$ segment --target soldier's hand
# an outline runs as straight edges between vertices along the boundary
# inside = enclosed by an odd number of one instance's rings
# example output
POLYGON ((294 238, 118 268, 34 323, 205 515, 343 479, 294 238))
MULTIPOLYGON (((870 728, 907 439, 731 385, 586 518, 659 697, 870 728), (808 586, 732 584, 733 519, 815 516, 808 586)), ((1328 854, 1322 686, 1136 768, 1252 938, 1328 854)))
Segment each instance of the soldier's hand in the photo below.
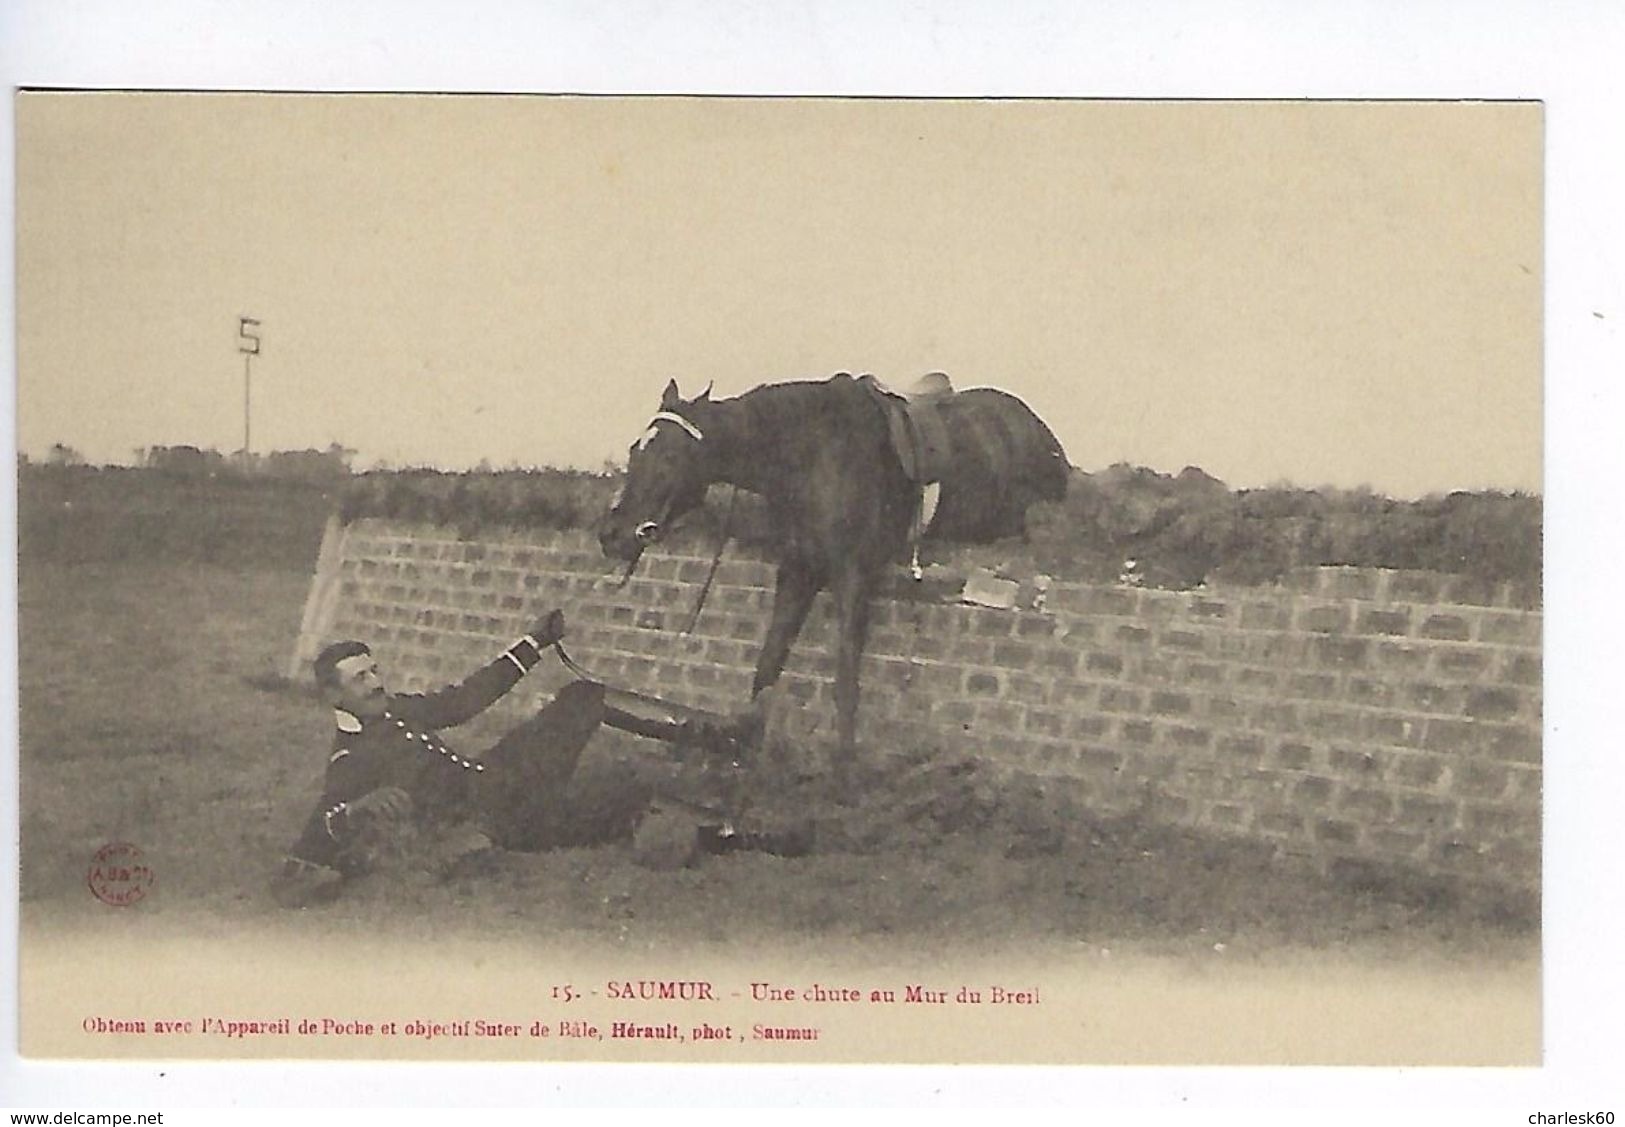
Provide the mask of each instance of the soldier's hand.
POLYGON ((288 909, 304 908, 311 905, 328 903, 337 897, 343 879, 341 873, 335 869, 294 858, 287 858, 271 883, 270 890, 273 898, 279 906, 288 909))
POLYGON ((529 633, 540 649, 545 649, 564 638, 566 630, 564 616, 562 610, 554 609, 536 623, 529 633))
POLYGON ((345 875, 358 876, 401 860, 409 851, 415 837, 414 808, 411 796, 400 787, 381 787, 349 803, 337 866, 345 875))

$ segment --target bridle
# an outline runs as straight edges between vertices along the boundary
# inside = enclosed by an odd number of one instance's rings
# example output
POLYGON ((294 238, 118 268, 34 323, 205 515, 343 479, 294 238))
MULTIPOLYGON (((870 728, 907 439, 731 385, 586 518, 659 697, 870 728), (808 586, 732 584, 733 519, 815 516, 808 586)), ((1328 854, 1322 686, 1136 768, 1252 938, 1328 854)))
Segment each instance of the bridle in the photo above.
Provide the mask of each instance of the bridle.
MULTIPOLYGON (((735 487, 731 492, 716 550, 687 626, 681 632, 685 634, 691 633, 697 623, 712 585, 730 534, 734 503, 738 491, 735 487)), ((678 426, 696 442, 703 442, 704 434, 700 428, 684 416, 674 411, 662 410, 654 414, 647 429, 636 445, 643 450, 655 437, 659 423, 666 422, 678 426)), ((633 536, 642 544, 651 541, 661 521, 647 520, 639 523, 633 531, 633 536)), ((618 585, 622 587, 629 581, 638 561, 635 557, 629 564, 618 585)), ((567 664, 572 665, 561 649, 560 654, 567 664)))

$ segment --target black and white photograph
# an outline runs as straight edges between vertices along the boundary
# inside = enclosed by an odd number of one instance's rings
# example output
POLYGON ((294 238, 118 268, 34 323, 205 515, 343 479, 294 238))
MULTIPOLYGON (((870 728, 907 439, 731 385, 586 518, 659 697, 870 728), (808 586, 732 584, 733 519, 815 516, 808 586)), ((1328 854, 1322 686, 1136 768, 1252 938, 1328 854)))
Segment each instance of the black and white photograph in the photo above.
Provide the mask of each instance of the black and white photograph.
POLYGON ((17 1046, 24 1062, 412 1062, 416 1064, 1274 1066, 1537 1069, 1549 1056, 1552 729, 1548 722, 1548 106, 1520 89, 1496 98, 886 96, 95 88, 24 84, 15 90, 17 1046))

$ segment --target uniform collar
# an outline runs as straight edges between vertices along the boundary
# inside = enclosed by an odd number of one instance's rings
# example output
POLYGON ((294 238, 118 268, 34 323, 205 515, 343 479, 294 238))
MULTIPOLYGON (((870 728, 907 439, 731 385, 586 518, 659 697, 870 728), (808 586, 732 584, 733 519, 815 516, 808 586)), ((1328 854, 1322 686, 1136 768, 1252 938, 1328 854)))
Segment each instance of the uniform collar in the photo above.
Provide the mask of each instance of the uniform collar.
POLYGON ((363 731, 363 721, 357 716, 345 709, 335 708, 334 713, 336 727, 341 732, 354 734, 363 731))

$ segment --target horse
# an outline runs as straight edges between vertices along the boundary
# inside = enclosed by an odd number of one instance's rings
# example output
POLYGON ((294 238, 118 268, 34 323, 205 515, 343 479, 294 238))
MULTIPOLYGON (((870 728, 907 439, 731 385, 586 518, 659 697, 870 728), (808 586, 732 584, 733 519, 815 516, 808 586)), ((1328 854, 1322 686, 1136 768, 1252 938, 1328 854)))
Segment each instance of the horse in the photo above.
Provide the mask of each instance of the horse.
MULTIPOLYGON (((762 497, 777 550, 775 591, 769 627, 757 661, 751 695, 753 702, 777 681, 818 591, 830 590, 839 629, 834 686, 837 726, 836 774, 844 780, 855 762, 860 662, 869 629, 871 601, 887 566, 902 559, 924 523, 916 460, 894 440, 902 408, 871 378, 839 373, 828 379, 765 384, 736 397, 712 400, 709 386, 695 398, 683 401, 675 379, 667 384, 650 423, 629 450, 626 481, 600 522, 599 541, 605 556, 623 562, 630 576, 643 550, 660 539, 677 519, 700 504, 710 484, 726 482, 762 497)), ((1031 502, 1064 498, 1070 466, 1054 433, 1018 398, 996 389, 981 388, 933 397, 937 431, 947 437, 938 499, 924 536, 952 542, 981 542, 1024 533, 1026 511, 1031 502)))

